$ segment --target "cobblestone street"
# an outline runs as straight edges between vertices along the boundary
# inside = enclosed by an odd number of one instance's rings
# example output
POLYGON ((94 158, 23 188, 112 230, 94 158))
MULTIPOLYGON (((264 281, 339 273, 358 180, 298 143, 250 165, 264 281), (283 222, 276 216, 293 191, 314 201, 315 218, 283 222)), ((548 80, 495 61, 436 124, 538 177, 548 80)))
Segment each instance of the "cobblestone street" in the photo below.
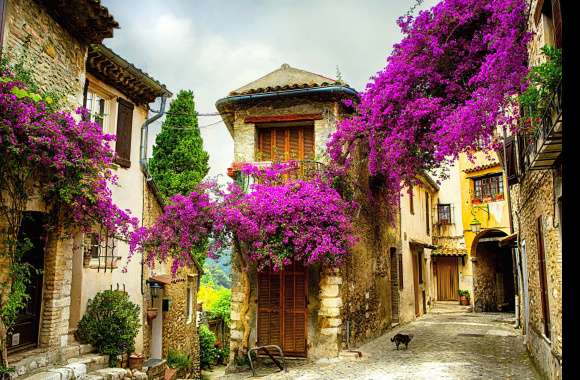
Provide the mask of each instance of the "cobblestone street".
MULTIPOLYGON (((274 368, 262 366, 258 369, 258 377, 270 379, 330 379, 334 380, 345 379, 415 379, 541 379, 526 352, 519 331, 512 329, 514 314, 498 313, 470 313, 463 307, 447 303, 440 303, 431 313, 413 322, 396 328, 379 338, 359 348, 362 353, 362 358, 354 359, 342 358, 331 361, 311 363, 301 365, 294 361, 290 361, 288 374, 280 373, 274 368), (396 350, 390 338, 398 332, 414 334, 414 337, 407 350, 396 350)), ((251 377, 251 372, 212 377, 224 380, 231 380, 251 377)))

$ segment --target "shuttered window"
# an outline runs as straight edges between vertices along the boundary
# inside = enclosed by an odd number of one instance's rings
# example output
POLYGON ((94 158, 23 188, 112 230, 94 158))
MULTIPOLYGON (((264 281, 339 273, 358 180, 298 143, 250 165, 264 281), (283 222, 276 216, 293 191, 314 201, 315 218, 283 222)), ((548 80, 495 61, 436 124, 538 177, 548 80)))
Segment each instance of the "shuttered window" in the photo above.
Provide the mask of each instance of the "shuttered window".
POLYGON ((132 127, 133 111, 134 107, 132 103, 119 98, 118 101, 118 106, 116 142, 116 158, 115 162, 121 166, 126 168, 130 167, 131 163, 130 159, 131 147, 132 127))
POLYGON ((283 350, 285 355, 306 357, 307 288, 306 271, 304 267, 298 264, 293 264, 278 272, 266 272, 258 274, 258 328, 257 335, 258 345, 279 345, 283 350))
POLYGON ((542 220, 541 215, 537 220, 537 245, 539 273, 542 312, 544 332, 544 335, 549 339, 551 335, 551 325, 548 296, 548 289, 546 265, 542 220))
POLYGON ((517 183, 517 158, 516 153, 515 140, 513 136, 508 136, 505 141, 505 147, 506 157, 504 158, 505 162, 506 170, 506 175, 508 184, 513 184, 517 183))
POLYGON ((314 126, 297 126, 295 127, 269 127, 271 128, 258 127, 257 132, 258 138, 256 156, 256 161, 266 161, 281 162, 291 160, 313 160, 315 155, 314 148, 314 126))

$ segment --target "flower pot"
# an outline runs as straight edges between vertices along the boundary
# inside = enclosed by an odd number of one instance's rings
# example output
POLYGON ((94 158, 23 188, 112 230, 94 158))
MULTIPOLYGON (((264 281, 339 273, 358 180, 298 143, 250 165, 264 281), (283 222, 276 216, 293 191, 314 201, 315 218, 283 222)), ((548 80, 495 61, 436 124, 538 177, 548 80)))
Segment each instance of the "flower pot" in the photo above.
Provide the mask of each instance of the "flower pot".
POLYGON ((502 200, 504 200, 504 196, 503 194, 500 194, 496 195, 495 199, 499 201, 502 200))
POLYGON ((460 305, 467 306, 469 305, 469 299, 465 296, 461 296, 460 299, 460 305))
POLYGON ((164 380, 175 380, 177 377, 177 371, 179 371, 175 368, 166 368, 164 374, 164 380))
POLYGON ((472 200, 472 204, 477 205, 477 204, 481 204, 482 203, 481 199, 477 198, 473 198, 472 200))
POLYGON ((158 313, 158 308, 148 308, 147 313, 147 317, 148 321, 150 321, 156 318, 158 313))
POLYGON ((144 355, 141 353, 134 353, 129 356, 128 361, 128 367, 133 370, 134 369, 141 371, 143 366, 144 360, 144 355))

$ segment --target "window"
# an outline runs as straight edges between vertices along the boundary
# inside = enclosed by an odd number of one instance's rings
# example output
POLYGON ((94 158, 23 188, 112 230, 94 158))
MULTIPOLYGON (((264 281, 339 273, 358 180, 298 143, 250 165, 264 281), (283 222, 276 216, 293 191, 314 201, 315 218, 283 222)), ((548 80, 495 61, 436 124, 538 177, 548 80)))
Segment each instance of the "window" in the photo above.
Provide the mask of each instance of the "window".
POLYGON ((186 302, 187 302, 186 308, 186 312, 187 322, 188 324, 192 322, 193 320, 193 296, 192 281, 188 281, 186 302))
POLYGON ((409 192, 409 202, 410 212, 413 216, 414 214, 414 195, 412 187, 409 192))
POLYGON ((539 271, 538 271, 540 283, 541 300, 544 334, 549 340, 551 335, 551 325, 548 298, 548 290, 544 244, 542 217, 540 216, 537 220, 537 246, 539 271))
POLYGON ((476 199, 481 200, 503 200, 504 191, 503 186, 503 174, 496 174, 494 175, 488 176, 474 179, 474 194, 476 199))
POLYGON ((89 112, 89 119, 95 122, 101 126, 101 130, 104 132, 110 131, 111 97, 108 96, 92 88, 90 88, 87 80, 84 95, 83 104, 89 112))
POLYGON ((83 266, 93 269, 102 270, 106 272, 117 267, 117 264, 120 257, 116 255, 116 238, 112 235, 103 230, 101 233, 97 232, 93 232, 85 234, 83 242, 83 266))
POLYGON ((428 192, 425 192, 425 208, 426 212, 425 216, 426 226, 426 234, 429 235, 430 235, 430 222, 429 203, 429 196, 430 196, 428 192))
POLYGON ((452 215, 451 210, 451 205, 449 204, 438 204, 437 207, 438 224, 450 224, 452 223, 451 216, 452 215))
POLYGON ((399 253, 398 256, 398 273, 399 289, 403 289, 403 283, 404 285, 403 276, 403 257, 402 253, 399 253))
POLYGON ((257 138, 256 161, 265 161, 282 162, 290 160, 310 160, 314 159, 315 152, 314 143, 314 125, 306 126, 280 127, 270 127, 266 128, 262 127, 257 127, 257 138))

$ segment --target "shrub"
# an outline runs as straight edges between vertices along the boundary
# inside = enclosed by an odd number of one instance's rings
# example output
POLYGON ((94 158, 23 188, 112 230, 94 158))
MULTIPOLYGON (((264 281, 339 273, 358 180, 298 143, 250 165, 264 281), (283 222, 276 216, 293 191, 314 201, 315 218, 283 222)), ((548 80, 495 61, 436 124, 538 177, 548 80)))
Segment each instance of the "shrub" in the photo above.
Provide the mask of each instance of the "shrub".
POLYGON ((134 350, 134 340, 138 332, 140 326, 139 317, 139 306, 130 301, 128 294, 124 292, 115 290, 106 290, 97 294, 93 299, 89 300, 86 313, 78 324, 77 337, 83 342, 89 343, 94 346, 99 353, 110 355, 109 364, 112 366, 116 365, 118 355, 126 352, 128 353, 134 350))
POLYGON ((182 370, 186 370, 192 367, 193 363, 191 357, 185 353, 178 351, 170 349, 167 356, 167 365, 171 368, 182 370))
POLYGON ((201 325, 199 328, 200 354, 200 364, 201 368, 211 368, 212 365, 214 365, 218 357, 218 350, 215 346, 216 340, 215 334, 211 331, 207 325, 201 325))

